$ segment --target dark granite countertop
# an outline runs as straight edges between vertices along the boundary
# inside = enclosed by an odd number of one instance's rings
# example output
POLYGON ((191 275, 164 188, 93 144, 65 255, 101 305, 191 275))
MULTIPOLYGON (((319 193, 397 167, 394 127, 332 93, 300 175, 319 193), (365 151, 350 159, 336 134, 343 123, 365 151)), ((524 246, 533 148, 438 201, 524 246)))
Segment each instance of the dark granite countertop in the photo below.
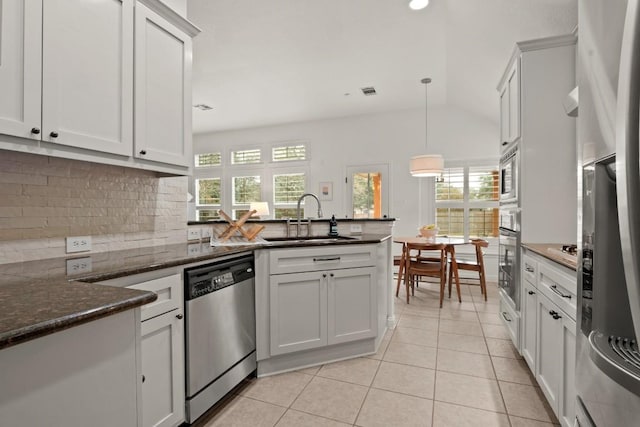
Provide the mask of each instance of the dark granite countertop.
POLYGON ((562 252, 562 244, 542 243, 522 243, 521 246, 548 259, 573 270, 577 270, 577 256, 562 252))
POLYGON ((388 235, 363 234, 354 238, 330 243, 319 241, 274 242, 236 246, 210 246, 209 242, 186 243, 98 253, 80 253, 58 258, 0 265, 0 349, 14 345, 119 312, 140 306, 155 300, 157 296, 151 292, 100 285, 95 282, 176 266, 198 262, 261 248, 272 248, 377 243, 389 239, 388 235), (66 275, 67 259, 91 257, 91 272, 78 275, 66 275))

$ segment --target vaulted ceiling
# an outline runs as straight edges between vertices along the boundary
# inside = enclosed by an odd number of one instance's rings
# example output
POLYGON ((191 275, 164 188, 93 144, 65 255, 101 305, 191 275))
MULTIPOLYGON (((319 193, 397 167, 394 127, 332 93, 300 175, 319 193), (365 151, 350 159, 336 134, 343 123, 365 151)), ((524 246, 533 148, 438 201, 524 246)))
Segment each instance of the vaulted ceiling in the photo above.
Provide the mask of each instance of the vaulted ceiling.
POLYGON ((498 122, 497 85, 516 41, 569 33, 577 25, 577 0, 432 0, 426 10, 410 11, 405 0, 188 0, 188 18, 204 31, 194 39, 193 66, 193 104, 209 104, 214 109, 207 111, 194 110, 194 132, 200 133, 425 107, 425 91, 420 79, 430 76, 433 80, 428 90, 428 105, 449 104, 498 122), (361 87, 374 86, 378 95, 364 97, 361 87))

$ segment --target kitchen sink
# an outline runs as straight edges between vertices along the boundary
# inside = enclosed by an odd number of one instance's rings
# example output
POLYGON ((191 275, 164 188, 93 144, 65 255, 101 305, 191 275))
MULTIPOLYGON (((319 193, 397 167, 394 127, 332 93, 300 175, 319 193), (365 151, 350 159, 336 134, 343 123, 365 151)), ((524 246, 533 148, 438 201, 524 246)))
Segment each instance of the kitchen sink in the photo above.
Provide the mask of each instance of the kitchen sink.
POLYGON ((334 243, 342 241, 356 240, 357 238, 346 236, 315 236, 295 237, 282 237, 264 238, 267 242, 280 243, 334 243))

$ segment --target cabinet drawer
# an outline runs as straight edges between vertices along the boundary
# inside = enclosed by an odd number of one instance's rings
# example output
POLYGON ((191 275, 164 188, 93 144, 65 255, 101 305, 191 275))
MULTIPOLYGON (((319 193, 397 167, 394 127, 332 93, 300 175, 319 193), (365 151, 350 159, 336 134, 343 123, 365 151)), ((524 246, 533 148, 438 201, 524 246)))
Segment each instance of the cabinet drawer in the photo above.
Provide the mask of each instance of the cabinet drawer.
POLYGON ((153 302, 144 305, 141 309, 141 319, 143 321, 175 309, 180 307, 182 303, 181 293, 182 289, 181 274, 175 274, 173 275, 164 277, 143 282, 134 285, 128 286, 128 288, 142 290, 151 291, 157 294, 158 298, 153 302))
POLYGON ((523 278, 528 281, 534 286, 538 285, 536 280, 537 276, 538 264, 536 260, 529 256, 523 254, 522 272, 523 278))
POLYGON ((500 303, 500 310, 499 314, 498 314, 507 328, 511 337, 513 343, 516 348, 520 351, 519 337, 520 325, 520 318, 519 313, 514 310, 505 299, 501 294, 500 303))
POLYGON ((541 263, 538 268, 539 272, 538 276, 539 280, 538 285, 538 290, 546 296, 572 319, 575 321, 576 313, 577 291, 577 278, 546 264, 541 263))
POLYGON ((375 266, 376 245, 334 245, 332 246, 317 248, 305 248, 275 249, 270 251, 270 274, 280 274, 361 267, 375 266))

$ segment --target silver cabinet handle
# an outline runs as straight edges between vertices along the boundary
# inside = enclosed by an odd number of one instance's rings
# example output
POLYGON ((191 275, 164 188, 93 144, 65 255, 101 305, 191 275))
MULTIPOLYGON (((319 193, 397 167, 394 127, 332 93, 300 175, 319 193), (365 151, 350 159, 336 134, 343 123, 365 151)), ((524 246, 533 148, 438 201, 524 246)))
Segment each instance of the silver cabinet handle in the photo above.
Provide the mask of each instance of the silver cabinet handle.
POLYGON ((571 295, 568 294, 566 295, 561 292, 557 289, 557 285, 552 285, 551 288, 552 291, 563 298, 571 299, 571 295))
POLYGON ((508 322, 510 322, 513 320, 509 318, 506 312, 502 312, 501 314, 504 319, 508 322))
POLYGON ((532 267, 526 266, 525 268, 527 272, 533 273, 535 271, 532 267))

